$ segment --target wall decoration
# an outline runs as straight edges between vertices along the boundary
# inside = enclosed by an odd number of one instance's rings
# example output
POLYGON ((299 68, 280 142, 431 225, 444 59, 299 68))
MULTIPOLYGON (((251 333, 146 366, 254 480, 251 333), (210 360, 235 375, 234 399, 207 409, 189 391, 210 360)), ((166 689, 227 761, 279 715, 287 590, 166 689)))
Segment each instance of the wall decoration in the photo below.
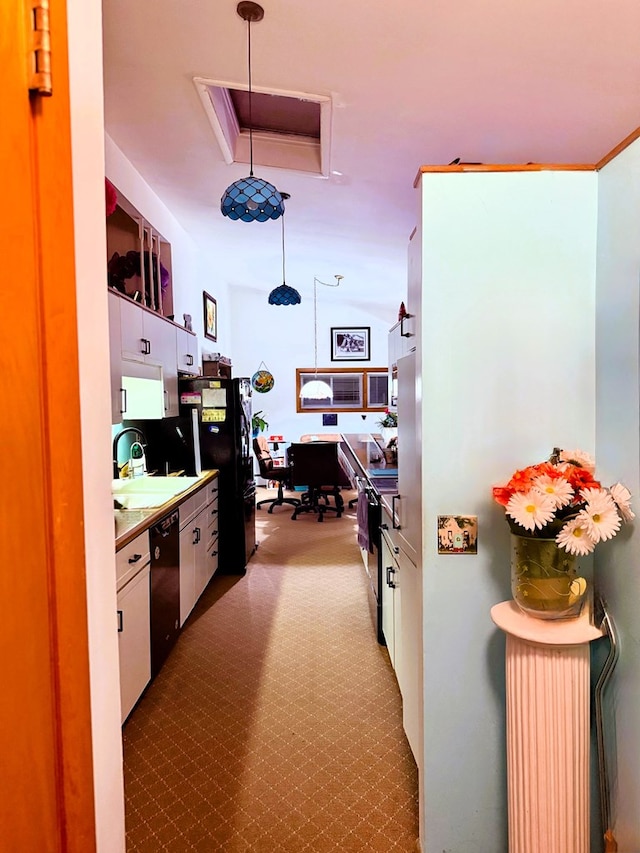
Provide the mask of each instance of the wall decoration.
POLYGON ((370 327, 331 327, 331 361, 351 360, 370 361, 370 327))
POLYGON ((263 360, 260 364, 259 369, 253 375, 251 379, 252 388, 258 393, 266 393, 274 388, 275 380, 272 374, 267 367, 263 360))
POLYGON ((477 516, 466 516, 438 515, 438 554, 477 554, 477 545, 478 527, 477 516))
POLYGON ((338 417, 337 413, 323 413, 322 418, 322 422, 323 426, 337 426, 338 422, 338 417))
POLYGON ((217 341, 217 301, 206 292, 203 292, 204 312, 204 331, 205 337, 213 341, 217 341))

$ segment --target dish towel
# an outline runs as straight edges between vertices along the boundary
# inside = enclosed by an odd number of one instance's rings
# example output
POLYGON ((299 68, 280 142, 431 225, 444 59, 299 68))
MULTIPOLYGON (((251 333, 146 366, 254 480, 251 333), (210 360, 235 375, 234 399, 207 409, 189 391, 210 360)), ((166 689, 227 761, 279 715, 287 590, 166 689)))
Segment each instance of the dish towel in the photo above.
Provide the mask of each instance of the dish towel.
POLYGON ((358 535, 357 533, 358 545, 363 549, 370 551, 368 520, 368 501, 366 492, 363 490, 358 493, 357 508, 357 513, 358 535))

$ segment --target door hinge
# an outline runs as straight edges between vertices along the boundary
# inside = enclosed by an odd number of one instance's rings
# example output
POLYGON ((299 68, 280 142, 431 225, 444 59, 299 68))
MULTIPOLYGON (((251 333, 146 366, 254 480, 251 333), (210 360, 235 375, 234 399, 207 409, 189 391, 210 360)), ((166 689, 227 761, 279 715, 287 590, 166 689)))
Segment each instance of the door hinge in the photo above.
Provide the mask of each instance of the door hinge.
POLYGON ((51 63, 51 54, 49 8, 49 0, 28 0, 28 7, 30 11, 31 38, 29 62, 30 62, 29 91, 45 96, 52 96, 51 63))

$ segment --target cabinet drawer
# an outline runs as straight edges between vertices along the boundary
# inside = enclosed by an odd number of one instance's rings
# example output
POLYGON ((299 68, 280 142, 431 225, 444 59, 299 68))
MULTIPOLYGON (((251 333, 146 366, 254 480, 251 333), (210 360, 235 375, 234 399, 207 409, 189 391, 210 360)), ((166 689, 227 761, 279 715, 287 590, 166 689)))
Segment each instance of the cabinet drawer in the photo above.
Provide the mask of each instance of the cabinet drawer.
POLYGON ((218 540, 219 532, 217 523, 207 529, 206 534, 206 547, 208 551, 212 546, 212 544, 218 540))
POLYGON ((218 544, 216 540, 211 546, 207 548, 207 554, 208 572, 210 578, 218 568, 218 544))
POLYGON ((207 509, 207 528, 209 528, 213 525, 217 523, 219 515, 218 510, 218 499, 216 498, 213 503, 210 504, 207 509))
POLYGON ((194 494, 193 499, 195 504, 196 512, 200 512, 209 502, 208 491, 208 487, 204 487, 194 494))
POLYGON ((195 496, 192 496, 179 505, 179 526, 181 531, 190 523, 196 514, 195 496))
POLYGON ((144 566, 150 562, 150 557, 149 536, 146 531, 116 553, 116 574, 117 590, 119 590, 144 566))
POLYGON ((217 500, 219 492, 219 480, 217 476, 213 481, 208 484, 206 488, 207 496, 207 504, 217 500))

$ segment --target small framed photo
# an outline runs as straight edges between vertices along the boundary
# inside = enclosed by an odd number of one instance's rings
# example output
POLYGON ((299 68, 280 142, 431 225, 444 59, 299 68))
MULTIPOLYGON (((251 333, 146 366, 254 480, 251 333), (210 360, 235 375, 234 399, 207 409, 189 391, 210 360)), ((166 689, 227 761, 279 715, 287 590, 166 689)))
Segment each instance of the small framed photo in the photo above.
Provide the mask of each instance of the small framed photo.
POLYGON ((215 299, 206 292, 203 292, 204 314, 204 331, 205 337, 213 341, 217 341, 217 303, 215 299))
POLYGON ((370 361, 370 327, 331 327, 331 361, 370 361))

